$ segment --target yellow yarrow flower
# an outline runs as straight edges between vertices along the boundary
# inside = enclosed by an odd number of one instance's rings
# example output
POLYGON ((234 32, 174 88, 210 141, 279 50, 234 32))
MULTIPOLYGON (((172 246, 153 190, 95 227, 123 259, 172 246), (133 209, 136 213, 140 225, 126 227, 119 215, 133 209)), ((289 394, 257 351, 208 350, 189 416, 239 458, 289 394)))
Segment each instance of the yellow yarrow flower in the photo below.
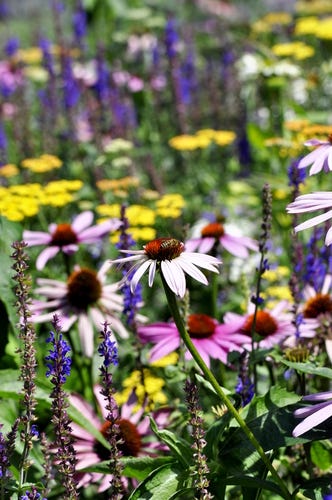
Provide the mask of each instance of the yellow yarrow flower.
POLYGON ((328 18, 322 19, 317 26, 315 34, 318 38, 330 40, 332 39, 332 16, 328 18))
POLYGON ((180 151, 192 151, 201 148, 206 148, 211 142, 209 138, 203 135, 190 135, 184 134, 182 135, 176 136, 169 140, 169 145, 173 148, 180 151))
POLYGON ((316 33, 317 28, 319 24, 319 20, 318 17, 314 16, 311 16, 307 17, 303 17, 297 20, 295 24, 294 30, 294 34, 297 35, 315 35, 316 33))
POLYGON ((236 138, 236 134, 234 132, 225 130, 219 130, 215 131, 214 140, 215 143, 220 146, 226 146, 232 143, 233 143, 236 138))
POLYGON ((175 218, 179 217, 182 213, 182 209, 185 205, 185 202, 181 194, 173 193, 175 194, 165 194, 163 197, 156 201, 156 214, 162 217, 167 218, 175 218))
POLYGON ((309 46, 304 43, 299 41, 299 42, 282 43, 274 45, 271 50, 276 56, 287 57, 292 56, 296 59, 304 59, 313 56, 315 52, 313 47, 309 46))
POLYGON ((35 173, 43 173, 48 172, 61 167, 63 162, 56 156, 47 154, 44 154, 39 157, 35 158, 27 158, 21 162, 22 167, 26 168, 35 173))
POLYGON ((31 47, 29 48, 16 50, 18 51, 15 54, 15 59, 22 63, 35 65, 33 64, 40 64, 42 61, 43 56, 41 48, 37 47, 31 47))
POLYGON ((265 279, 271 282, 275 282, 280 280, 284 278, 288 278, 290 274, 290 269, 286 266, 279 266, 275 269, 270 269, 265 271, 264 274, 264 279, 265 279))
POLYGON ((13 164, 7 164, 0 167, 0 176, 2 177, 9 178, 14 176, 18 174, 19 172, 19 170, 17 166, 13 164))
POLYGON ((164 379, 155 376, 149 369, 145 368, 142 374, 139 370, 135 370, 132 374, 123 381, 123 391, 116 393, 114 397, 119 407, 126 402, 134 389, 138 400, 136 412, 142 405, 147 397, 148 399, 148 403, 151 409, 153 409, 157 406, 167 404, 167 398, 165 394, 162 390, 165 384, 164 379))
POLYGON ((131 176, 127 176, 119 179, 103 179, 97 182, 96 184, 99 189, 103 191, 114 190, 124 189, 125 190, 129 188, 138 187, 140 183, 140 181, 137 177, 131 176))
POLYGON ((177 352, 173 352, 155 361, 150 363, 152 367, 162 367, 160 368, 166 367, 172 365, 176 365, 178 362, 179 358, 179 354, 177 352))

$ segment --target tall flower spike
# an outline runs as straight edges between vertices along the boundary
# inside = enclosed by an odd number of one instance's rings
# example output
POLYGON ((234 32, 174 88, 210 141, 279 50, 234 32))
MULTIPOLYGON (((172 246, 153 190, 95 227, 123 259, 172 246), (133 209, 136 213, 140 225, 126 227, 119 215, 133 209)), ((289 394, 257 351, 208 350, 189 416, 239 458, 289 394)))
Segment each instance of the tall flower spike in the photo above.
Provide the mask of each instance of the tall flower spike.
POLYGON ((203 420, 201 416, 200 417, 201 411, 198 398, 198 390, 196 385, 187 379, 185 385, 185 393, 186 395, 185 400, 190 416, 189 420, 192 430, 193 445, 191 446, 194 451, 193 457, 195 462, 195 474, 194 485, 199 496, 198 495, 199 500, 208 500, 213 498, 208 489, 209 485, 209 481, 207 477, 209 470, 206 457, 203 450, 206 445, 205 434, 203 427, 203 420))
POLYGON ((116 366, 118 363, 118 353, 116 343, 111 340, 112 334, 106 321, 101 332, 101 342, 98 349, 99 355, 103 358, 103 362, 100 371, 102 388, 100 392, 106 402, 106 410, 108 411, 106 419, 109 424, 107 430, 106 437, 110 445, 109 457, 110 459, 109 465, 112 476, 111 487, 109 492, 113 500, 122 499, 123 489, 123 484, 121 479, 122 471, 122 466, 120 460, 121 453, 118 446, 121 444, 120 431, 120 427, 117 422, 118 418, 118 408, 114 398, 114 390, 112 382, 112 375, 110 371, 111 365, 116 366))
POLYGON ((186 284, 185 273, 207 286, 208 281, 204 274, 199 270, 199 267, 218 274, 218 266, 221 265, 221 261, 215 257, 204 254, 192 252, 186 252, 183 243, 174 238, 169 238, 163 237, 151 241, 144 246, 142 250, 122 250, 123 253, 132 254, 128 257, 121 258, 113 261, 109 261, 110 265, 115 264, 123 264, 129 262, 136 262, 132 265, 125 276, 130 278, 131 288, 132 292, 134 292, 143 274, 148 270, 148 281, 150 288, 154 281, 156 271, 159 269, 171 291, 183 299, 186 292, 186 284))
POLYGON ((75 469, 76 459, 71 432, 70 420, 66 409, 68 406, 67 395, 62 387, 70 373, 71 360, 69 356, 70 347, 60 332, 59 319, 55 314, 52 323, 54 330, 50 335, 47 341, 52 345, 49 354, 46 358, 47 371, 46 375, 50 378, 53 388, 50 396, 52 400, 51 410, 52 414, 51 420, 54 426, 55 438, 54 446, 57 450, 55 465, 62 478, 64 489, 65 489, 63 498, 67 500, 73 500, 78 498, 77 487, 75 479, 75 469))
POLYGON ((35 435, 35 427, 33 423, 36 419, 35 413, 36 403, 35 391, 36 365, 37 367, 35 346, 36 336, 35 331, 30 320, 30 312, 29 308, 31 281, 30 277, 26 274, 28 267, 28 257, 25 252, 26 243, 17 241, 12 244, 14 251, 12 255, 14 262, 12 267, 16 273, 13 278, 16 283, 15 290, 17 311, 20 318, 20 327, 19 337, 23 347, 19 350, 21 357, 20 379, 23 383, 23 398, 21 402, 23 409, 23 413, 20 418, 23 428, 20 434, 23 441, 23 450, 21 456, 19 468, 20 472, 19 485, 19 489, 26 482, 28 470, 30 465, 29 456, 32 445, 32 440, 35 435))

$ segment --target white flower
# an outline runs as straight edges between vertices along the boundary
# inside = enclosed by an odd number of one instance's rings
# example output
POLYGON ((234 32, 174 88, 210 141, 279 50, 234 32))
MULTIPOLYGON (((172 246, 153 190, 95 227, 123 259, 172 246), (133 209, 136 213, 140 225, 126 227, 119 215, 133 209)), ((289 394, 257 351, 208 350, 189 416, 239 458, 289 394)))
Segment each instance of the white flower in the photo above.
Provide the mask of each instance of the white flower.
MULTIPOLYGON (((317 192, 298 196, 295 201, 289 204, 286 209, 288 213, 302 213, 320 210, 329 210, 300 224, 295 227, 296 232, 315 226, 332 218, 332 192, 324 191, 326 192, 317 192)), ((329 246, 332 242, 332 228, 330 228, 326 235, 325 244, 329 246)))
POLYGON ((186 288, 185 272, 198 281, 206 285, 208 284, 206 276, 198 269, 199 267, 213 272, 218 273, 218 266, 222 263, 217 258, 204 254, 193 252, 184 252, 184 243, 172 238, 164 238, 166 237, 153 240, 146 244, 143 249, 138 251, 128 250, 122 250, 123 253, 128 253, 133 254, 128 257, 121 258, 114 261, 110 261, 110 265, 115 263, 122 264, 128 262, 136 262, 128 271, 127 276, 130 276, 132 293, 134 292, 142 276, 148 271, 148 283, 151 288, 155 277, 156 269, 160 270, 168 286, 174 293, 182 298, 185 294, 186 288))
POLYGON ((304 168, 310 165, 312 165, 309 172, 310 175, 316 174, 322 170, 328 172, 332 170, 332 138, 330 134, 328 140, 324 141, 316 139, 311 139, 303 143, 307 146, 314 146, 315 149, 301 159, 298 165, 298 168, 304 168))

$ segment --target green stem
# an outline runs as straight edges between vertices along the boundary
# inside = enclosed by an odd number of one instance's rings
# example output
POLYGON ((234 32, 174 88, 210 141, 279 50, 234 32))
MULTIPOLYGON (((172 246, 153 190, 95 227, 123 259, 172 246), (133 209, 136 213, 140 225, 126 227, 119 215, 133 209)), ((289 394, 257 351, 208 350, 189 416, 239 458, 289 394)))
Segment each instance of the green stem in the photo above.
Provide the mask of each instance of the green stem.
POLYGON ((212 373, 206 365, 192 342, 189 334, 186 329, 182 318, 180 314, 175 294, 169 288, 162 275, 161 274, 164 288, 169 307, 173 318, 182 339, 184 343, 201 370, 216 392, 224 404, 235 419, 253 446, 257 451, 262 460, 283 493, 285 499, 291 500, 292 497, 287 488, 270 461, 266 455, 262 447, 256 438, 220 386, 212 373))

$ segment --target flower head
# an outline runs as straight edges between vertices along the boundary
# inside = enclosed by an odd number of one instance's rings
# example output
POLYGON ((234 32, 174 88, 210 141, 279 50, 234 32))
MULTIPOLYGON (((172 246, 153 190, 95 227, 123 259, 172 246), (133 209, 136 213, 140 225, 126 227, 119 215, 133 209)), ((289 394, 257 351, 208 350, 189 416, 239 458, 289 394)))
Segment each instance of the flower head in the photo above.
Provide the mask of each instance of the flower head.
POLYGON ((23 233, 23 239, 27 242, 29 246, 48 245, 39 255, 36 262, 36 268, 39 270, 43 269, 49 259, 53 258, 59 251, 69 254, 76 252, 80 243, 90 244, 98 242, 104 236, 110 232, 116 230, 120 227, 121 223, 118 219, 111 219, 92 227, 93 215, 92 211, 85 211, 76 217, 71 224, 67 223, 56 224, 52 223, 49 227, 49 232, 33 231, 25 230, 23 233))
MULTIPOLYGON (((298 196, 294 201, 287 206, 287 212, 293 214, 324 210, 322 214, 314 217, 298 225, 294 228, 296 232, 313 227, 332 218, 332 192, 322 191, 298 196)), ((329 246, 332 242, 332 227, 327 232, 325 239, 325 244, 329 246)))
MULTIPOLYGON (((234 351, 242 352, 242 344, 248 343, 248 336, 241 334, 224 332, 224 327, 216 319, 204 314, 191 314, 188 319, 187 326, 188 332, 194 345, 207 365, 210 366, 210 358, 218 359, 227 365, 227 356, 229 352, 234 351)), ((141 326, 137 329, 140 340, 144 343, 151 343, 155 344, 150 353, 150 361, 153 362, 157 360, 179 348, 181 341, 180 335, 174 322, 166 323, 161 322, 148 325, 141 326)), ((187 350, 185 355, 186 359, 192 359, 190 354, 187 350)))
POLYGON ((217 266, 221 264, 221 261, 214 257, 203 254, 190 252, 186 252, 184 244, 180 241, 174 238, 169 238, 163 237, 151 241, 145 245, 142 250, 122 250, 123 253, 128 253, 133 254, 128 257, 121 258, 114 261, 110 261, 110 264, 119 263, 136 262, 128 271, 127 276, 130 276, 131 282, 131 290, 134 292, 143 274, 148 270, 148 282, 150 287, 152 286, 157 269, 160 271, 168 286, 174 293, 182 298, 185 294, 186 290, 186 286, 185 273, 207 286, 208 281, 204 274, 198 269, 199 267, 217 273, 219 272, 217 266))
POLYGON ((309 172, 309 176, 315 174, 323 170, 326 172, 332 171, 332 134, 329 134, 328 139, 324 141, 317 139, 311 139, 303 143, 307 146, 313 146, 316 148, 303 158, 299 161, 298 168, 304 168, 312 165, 309 172))
POLYGON ((47 342, 51 344, 51 348, 48 355, 45 357, 47 369, 46 376, 59 377, 59 380, 63 385, 70 374, 71 366, 71 359, 70 354, 71 350, 69 345, 60 332, 57 339, 53 331, 51 331, 47 340, 47 342))
MULTIPOLYGON (((144 408, 142 407, 137 411, 135 411, 137 400, 131 397, 119 410, 116 422, 120 428, 120 435, 123 441, 119 448, 124 457, 131 456, 154 455, 164 448, 159 442, 150 440, 153 435, 150 429, 150 425, 148 416, 144 414, 144 408)), ((76 468, 78 472, 82 469, 90 465, 94 465, 109 458, 109 450, 90 433, 79 425, 73 422, 72 427, 72 433, 76 438, 75 444, 77 460, 78 460, 76 468)), ((101 387, 97 386, 93 389, 95 394, 101 416, 101 418, 97 415, 92 406, 78 395, 71 395, 70 400, 71 404, 79 410, 84 417, 88 419, 103 436, 106 437, 108 429, 111 423, 106 420, 107 414, 107 410, 105 407, 105 401, 99 391, 101 387)), ((110 482, 112 479, 112 474, 90 473, 81 472, 78 487, 86 486, 92 483, 99 483, 98 492, 102 492, 109 488, 110 482)), ((160 410, 152 414, 159 426, 165 427, 168 421, 169 410, 160 410)))
POLYGON ((78 328, 83 354, 89 357, 93 355, 94 341, 94 325, 99 332, 101 326, 105 321, 111 324, 113 330, 123 337, 127 337, 128 333, 119 318, 123 307, 123 298, 115 292, 119 289, 119 283, 109 284, 105 283, 106 266, 102 266, 98 272, 87 268, 76 268, 65 282, 49 279, 40 279, 36 281, 40 286, 34 292, 44 297, 47 301, 35 300, 31 308, 33 314, 31 321, 35 323, 49 322, 55 313, 60 319, 62 331, 67 332, 77 320, 78 328))
POLYGON ((319 403, 308 407, 296 409, 293 415, 297 418, 304 418, 304 420, 294 428, 293 432, 293 436, 297 437, 312 429, 328 419, 332 416, 332 391, 328 391, 326 392, 318 393, 310 395, 304 396, 303 401, 317 402, 317 400, 319 403))
POLYGON ((186 241, 185 245, 186 251, 193 251, 198 250, 199 252, 206 253, 210 252, 216 245, 219 245, 236 257, 247 258, 249 254, 249 249, 256 251, 258 250, 258 245, 256 241, 248 237, 243 236, 231 235, 225 225, 218 221, 212 221, 203 226, 200 230, 200 237, 194 237, 186 241))

